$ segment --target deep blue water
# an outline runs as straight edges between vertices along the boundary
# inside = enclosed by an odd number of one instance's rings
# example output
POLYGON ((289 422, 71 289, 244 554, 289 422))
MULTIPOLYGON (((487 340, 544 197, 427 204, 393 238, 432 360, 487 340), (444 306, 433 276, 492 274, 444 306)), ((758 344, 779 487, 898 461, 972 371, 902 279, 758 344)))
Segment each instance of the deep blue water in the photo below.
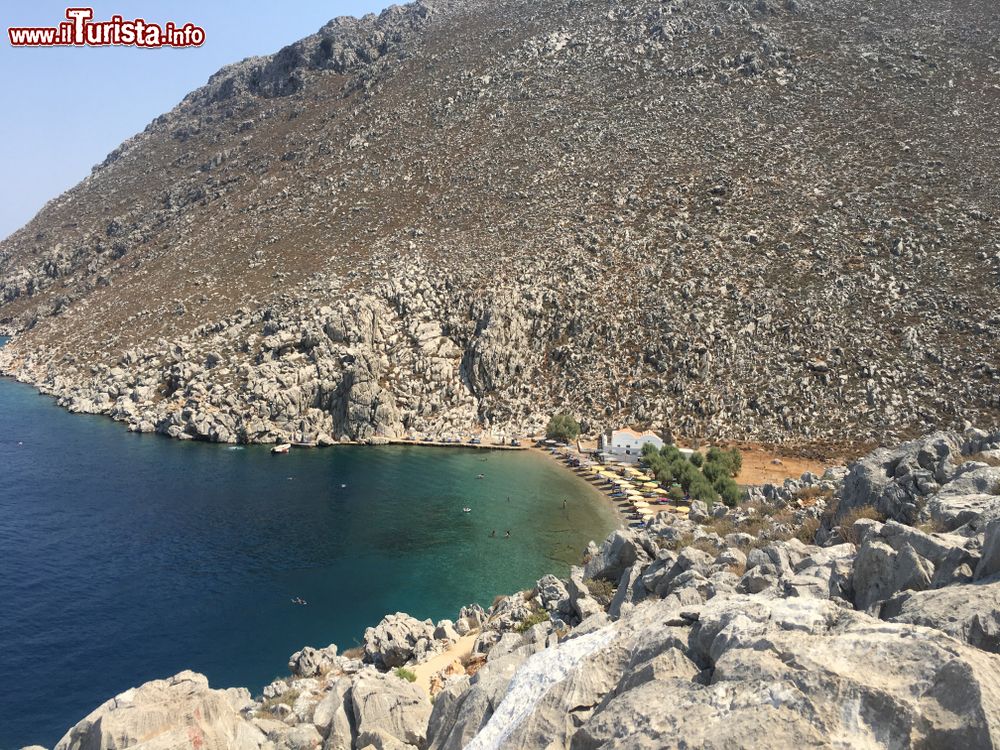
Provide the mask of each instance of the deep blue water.
POLYGON ((615 524, 609 508, 580 480, 544 458, 526 453, 409 447, 340 447, 272 456, 261 446, 238 450, 132 434, 106 418, 70 415, 27 386, 0 378, 0 706, 0 749, 38 743, 51 747, 70 726, 103 701, 126 688, 188 668, 206 673, 214 686, 244 685, 256 690, 287 670, 287 657, 303 645, 355 645, 365 629, 387 612, 406 611, 420 618, 453 618, 461 605, 526 587, 545 572, 565 573, 590 538, 600 538, 615 524), (307 599, 306 608, 290 604, 292 595, 307 599))

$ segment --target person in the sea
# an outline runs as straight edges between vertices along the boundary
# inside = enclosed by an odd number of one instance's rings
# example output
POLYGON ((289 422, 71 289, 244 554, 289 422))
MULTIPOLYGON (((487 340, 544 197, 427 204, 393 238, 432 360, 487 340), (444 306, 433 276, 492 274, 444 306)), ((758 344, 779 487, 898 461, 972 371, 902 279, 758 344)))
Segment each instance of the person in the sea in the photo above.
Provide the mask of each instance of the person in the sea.
POLYGON ((563 509, 565 509, 567 508, 567 500, 565 499, 563 499, 563 505, 562 503, 563 509))
POLYGON ((491 538, 495 538, 496 536, 496 529, 492 530, 490 536, 491 538))
POLYGON ((505 534, 505 538, 510 538, 511 534, 510 530, 506 530, 505 534))

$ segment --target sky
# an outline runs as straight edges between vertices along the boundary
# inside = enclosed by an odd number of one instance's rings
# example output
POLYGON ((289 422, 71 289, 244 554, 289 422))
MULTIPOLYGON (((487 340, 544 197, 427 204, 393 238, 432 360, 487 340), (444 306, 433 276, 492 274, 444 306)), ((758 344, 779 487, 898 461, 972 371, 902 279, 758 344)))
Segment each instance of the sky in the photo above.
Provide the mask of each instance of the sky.
POLYGON ((198 48, 158 49, 127 47, 13 48, 6 30, 13 26, 55 26, 66 20, 66 7, 89 7, 84 1, 0 0, 0 97, 0 240, 28 222, 47 202, 80 181, 122 141, 141 130, 157 116, 171 109, 190 91, 200 86, 223 65, 254 55, 269 54, 316 31, 334 16, 374 13, 391 4, 391 0, 243 0, 239 2, 176 0, 95 0, 89 4, 94 10, 94 21, 107 20, 113 15, 155 22, 193 23, 205 29, 205 43, 198 48))

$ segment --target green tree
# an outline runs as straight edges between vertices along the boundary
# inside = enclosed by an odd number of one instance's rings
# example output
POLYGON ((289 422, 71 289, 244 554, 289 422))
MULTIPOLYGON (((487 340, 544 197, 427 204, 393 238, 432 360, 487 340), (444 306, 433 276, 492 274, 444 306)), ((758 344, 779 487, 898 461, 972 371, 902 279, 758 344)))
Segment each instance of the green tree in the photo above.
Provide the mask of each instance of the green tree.
POLYGON ((733 448, 728 451, 730 458, 731 475, 735 477, 739 474, 742 468, 742 453, 737 448, 733 448))
POLYGON ((580 424, 568 414, 564 413, 560 413, 552 416, 546 428, 546 435, 548 439, 557 440, 563 442, 569 442, 576 438, 580 433, 580 424))
POLYGON ((726 478, 730 476, 729 468, 718 462, 707 460, 701 469, 706 478, 714 484, 718 480, 722 478, 726 478))
POLYGON ((641 453, 642 457, 648 461, 653 455, 660 455, 654 444, 650 442, 646 442, 642 444, 641 453))
POLYGON ((694 451, 689 458, 690 462, 696 467, 701 467, 704 462, 704 457, 699 451, 694 451))
POLYGON ((722 476, 713 483, 713 488, 719 495, 724 503, 729 507, 735 507, 740 501, 742 496, 742 492, 738 484, 730 476, 722 476))
POLYGON ((708 450, 706 458, 707 462, 724 468, 728 476, 734 477, 738 475, 742 467, 742 454, 738 449, 734 448, 726 450, 717 447, 713 447, 708 450))
POLYGON ((660 453, 666 460, 671 462, 678 458, 682 457, 682 455, 677 447, 671 444, 667 444, 662 447, 660 453))
POLYGON ((718 495, 710 482, 698 471, 692 480, 688 489, 688 494, 694 499, 701 500, 707 503, 711 503, 718 499, 718 495))

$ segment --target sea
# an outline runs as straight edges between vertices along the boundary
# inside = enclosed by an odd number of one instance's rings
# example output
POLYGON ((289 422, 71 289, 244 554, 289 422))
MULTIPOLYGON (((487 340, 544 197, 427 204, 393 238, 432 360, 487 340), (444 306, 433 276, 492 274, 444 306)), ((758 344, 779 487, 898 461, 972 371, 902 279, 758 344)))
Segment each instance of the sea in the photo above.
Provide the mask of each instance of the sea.
POLYGON ((488 607, 496 596, 528 588, 544 573, 566 574, 590 540, 600 541, 617 524, 610 504, 583 480, 538 452, 414 446, 340 446, 272 455, 266 446, 225 446, 134 434, 105 417, 70 414, 28 385, 0 378, 0 706, 0 750, 36 743, 52 748, 66 730, 107 699, 132 686, 190 669, 206 674, 213 687, 245 686, 255 692, 287 671, 288 656, 305 645, 353 648, 385 614, 403 611, 421 619, 454 619, 462 606, 475 602, 488 607))

